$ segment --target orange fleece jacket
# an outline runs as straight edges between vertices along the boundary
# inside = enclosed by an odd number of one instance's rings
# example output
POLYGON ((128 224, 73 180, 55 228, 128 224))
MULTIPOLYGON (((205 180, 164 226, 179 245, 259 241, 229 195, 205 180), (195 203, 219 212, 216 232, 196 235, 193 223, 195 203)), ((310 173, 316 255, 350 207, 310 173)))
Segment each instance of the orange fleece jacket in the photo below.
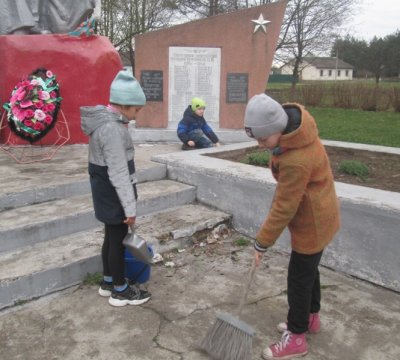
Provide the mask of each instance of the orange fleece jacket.
POLYGON ((272 155, 270 165, 274 177, 277 181, 277 186, 271 208, 262 226, 256 236, 258 244, 266 248, 273 245, 287 225, 291 234, 291 245, 293 250, 302 254, 314 254, 323 250, 333 238, 340 226, 340 217, 338 201, 335 190, 333 177, 327 154, 319 138, 316 124, 310 113, 302 106, 298 104, 285 104, 284 107, 297 107, 301 114, 301 124, 295 131, 282 135, 279 141, 279 146, 286 151, 279 155, 272 155))

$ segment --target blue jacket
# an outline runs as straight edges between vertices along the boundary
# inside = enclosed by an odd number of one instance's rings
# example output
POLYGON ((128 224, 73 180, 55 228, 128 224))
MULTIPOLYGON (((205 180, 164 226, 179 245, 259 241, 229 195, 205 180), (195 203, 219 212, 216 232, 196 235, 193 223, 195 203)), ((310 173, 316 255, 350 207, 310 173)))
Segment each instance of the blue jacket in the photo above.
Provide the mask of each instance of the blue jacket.
POLYGON ((218 138, 211 128, 207 123, 203 116, 198 116, 191 108, 191 106, 188 106, 184 113, 181 121, 179 122, 177 130, 177 134, 180 140, 185 144, 189 141, 189 133, 194 130, 201 129, 206 136, 214 143, 220 142, 218 138))

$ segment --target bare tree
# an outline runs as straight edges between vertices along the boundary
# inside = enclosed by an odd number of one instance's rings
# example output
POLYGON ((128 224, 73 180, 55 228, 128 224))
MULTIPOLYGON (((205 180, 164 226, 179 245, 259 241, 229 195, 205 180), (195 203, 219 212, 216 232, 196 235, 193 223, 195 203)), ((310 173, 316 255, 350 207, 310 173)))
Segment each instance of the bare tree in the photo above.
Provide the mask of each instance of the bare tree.
POLYGON ((108 37, 112 43, 120 52, 129 53, 130 61, 134 69, 134 48, 133 39, 135 35, 143 33, 168 26, 173 15, 173 2, 169 2, 164 0, 102 0, 101 5, 102 12, 98 27, 98 31, 100 34, 108 37))
POLYGON ((299 79, 303 58, 308 55, 318 55, 328 51, 337 37, 336 35, 339 28, 352 14, 353 7, 358 0, 290 0, 288 4, 279 42, 277 48, 277 60, 284 60, 293 59, 293 77, 292 86, 294 88, 299 79))
MULTIPOLYGON (((99 33, 109 37, 114 46, 122 51, 130 53, 132 66, 134 62, 132 40, 135 35, 170 25, 176 13, 191 18, 207 17, 244 8, 272 3, 276 1, 270 0, 102 0, 102 14, 99 26, 99 33)), ((317 55, 323 52, 328 52, 336 37, 335 32, 352 14, 353 7, 359 0, 289 0, 277 48, 276 61, 285 62, 289 59, 293 59, 293 88, 298 81, 303 58, 308 55, 317 55)))
POLYGON ((247 1, 233 0, 176 0, 175 3, 176 7, 181 14, 188 17, 208 17, 213 16, 224 13, 237 10, 244 7, 248 7, 247 1))

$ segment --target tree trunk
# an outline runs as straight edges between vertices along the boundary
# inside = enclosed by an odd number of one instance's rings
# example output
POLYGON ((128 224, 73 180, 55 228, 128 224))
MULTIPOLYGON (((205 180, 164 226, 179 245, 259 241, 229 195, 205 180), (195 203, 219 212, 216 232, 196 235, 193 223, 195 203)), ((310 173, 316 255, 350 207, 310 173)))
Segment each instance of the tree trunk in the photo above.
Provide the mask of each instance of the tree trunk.
POLYGON ((291 88, 291 98, 293 101, 295 97, 296 87, 296 86, 299 81, 299 71, 301 59, 301 57, 296 57, 295 60, 294 66, 293 68, 291 88))

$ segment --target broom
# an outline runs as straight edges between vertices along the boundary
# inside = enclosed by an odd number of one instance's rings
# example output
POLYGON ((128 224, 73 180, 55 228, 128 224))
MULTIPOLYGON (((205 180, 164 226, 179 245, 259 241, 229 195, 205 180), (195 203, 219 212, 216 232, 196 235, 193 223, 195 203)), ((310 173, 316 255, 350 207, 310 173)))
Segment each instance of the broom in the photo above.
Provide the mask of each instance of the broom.
POLYGON ((247 324, 239 319, 243 308, 246 302, 248 292, 252 281, 254 277, 256 265, 254 260, 246 283, 245 284, 241 300, 235 316, 225 313, 221 313, 217 314, 215 322, 213 326, 208 332, 199 347, 214 359, 221 360, 251 360, 252 354, 252 339, 256 332, 247 324))

